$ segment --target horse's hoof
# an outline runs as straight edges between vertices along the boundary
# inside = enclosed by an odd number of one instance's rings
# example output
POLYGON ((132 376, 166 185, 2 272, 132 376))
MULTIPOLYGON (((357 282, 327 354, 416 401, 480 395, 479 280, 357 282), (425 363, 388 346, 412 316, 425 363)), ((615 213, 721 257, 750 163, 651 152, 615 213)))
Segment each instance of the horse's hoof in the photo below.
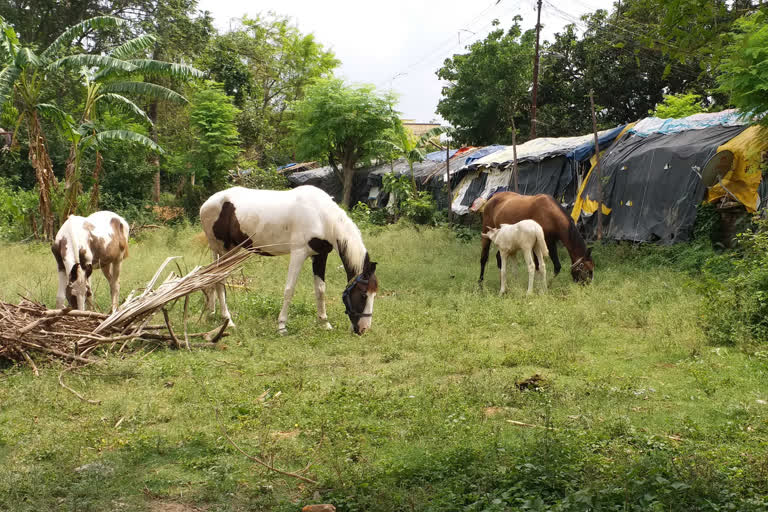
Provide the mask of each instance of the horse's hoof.
POLYGON ((330 323, 326 321, 322 327, 325 330, 332 330, 333 328, 330 323))
POLYGON ((227 327, 228 328, 232 328, 233 330, 236 326, 232 319, 230 318, 226 320, 228 320, 227 327))
POLYGON ((284 336, 288 334, 288 332, 286 328, 284 327, 282 327, 278 329, 278 334, 282 336, 284 336))

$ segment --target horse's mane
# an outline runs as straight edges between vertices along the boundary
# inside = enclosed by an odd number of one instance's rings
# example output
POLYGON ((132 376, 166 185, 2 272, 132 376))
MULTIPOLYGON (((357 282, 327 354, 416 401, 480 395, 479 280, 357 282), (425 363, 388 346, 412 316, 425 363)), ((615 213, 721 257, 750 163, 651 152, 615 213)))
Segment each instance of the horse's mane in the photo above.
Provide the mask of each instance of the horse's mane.
POLYGON ((339 212, 338 220, 334 226, 335 244, 346 272, 349 279, 362 272, 366 259, 368 259, 368 253, 362 239, 362 236, 359 229, 356 225, 340 207, 339 212))

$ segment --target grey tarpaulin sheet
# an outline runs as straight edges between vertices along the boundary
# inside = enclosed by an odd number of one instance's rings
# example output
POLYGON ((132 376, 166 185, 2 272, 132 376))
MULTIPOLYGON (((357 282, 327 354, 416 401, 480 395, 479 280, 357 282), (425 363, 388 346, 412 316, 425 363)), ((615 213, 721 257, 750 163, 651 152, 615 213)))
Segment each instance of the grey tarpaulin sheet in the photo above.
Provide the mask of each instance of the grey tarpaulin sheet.
MULTIPOLYGON (((700 180, 701 168, 716 151, 717 147, 744 131, 744 126, 716 126, 702 129, 685 131, 671 134, 652 134, 645 137, 633 135, 618 142, 601 159, 604 204, 612 211, 604 217, 603 236, 608 239, 638 241, 660 241, 671 243, 689 239, 696 216, 696 206, 704 199, 705 189, 700 180)), ((597 175, 593 171, 581 197, 595 200, 598 195, 597 175)), ((597 214, 584 218, 587 231, 594 236, 597 214)))

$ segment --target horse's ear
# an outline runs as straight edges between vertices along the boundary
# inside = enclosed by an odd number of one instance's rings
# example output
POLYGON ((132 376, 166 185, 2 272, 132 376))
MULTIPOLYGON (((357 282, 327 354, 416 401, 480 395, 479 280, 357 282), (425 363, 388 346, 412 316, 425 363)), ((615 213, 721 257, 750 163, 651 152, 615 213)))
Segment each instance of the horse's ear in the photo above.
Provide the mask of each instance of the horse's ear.
POLYGON ((489 239, 491 238, 489 233, 483 233, 480 235, 484 238, 488 238, 489 239))
POLYGON ((378 262, 374 262, 367 260, 366 260, 364 264, 363 272, 362 272, 365 277, 368 277, 374 273, 376 269, 377 263, 378 262))

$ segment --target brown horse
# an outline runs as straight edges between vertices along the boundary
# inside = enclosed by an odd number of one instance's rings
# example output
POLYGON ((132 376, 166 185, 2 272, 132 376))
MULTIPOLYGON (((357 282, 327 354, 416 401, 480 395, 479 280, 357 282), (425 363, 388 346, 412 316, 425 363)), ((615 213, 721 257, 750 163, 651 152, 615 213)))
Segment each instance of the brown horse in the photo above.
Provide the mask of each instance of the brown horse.
MULTIPOLYGON (((592 280, 594 268, 594 262, 591 257, 591 249, 586 246, 572 219, 552 196, 541 194, 533 196, 526 196, 511 192, 499 192, 486 202, 483 208, 483 223, 482 232, 486 233, 490 228, 498 228, 503 224, 513 224, 525 219, 531 219, 540 224, 544 231, 546 244, 554 267, 554 275, 558 274, 561 267, 557 252, 556 241, 560 240, 568 251, 572 261, 571 273, 575 282, 588 282, 592 280)), ((483 236, 482 241, 480 283, 482 285, 485 267, 488 257, 491 240, 483 236)), ((497 263, 500 269, 500 257, 497 252, 497 263)))

